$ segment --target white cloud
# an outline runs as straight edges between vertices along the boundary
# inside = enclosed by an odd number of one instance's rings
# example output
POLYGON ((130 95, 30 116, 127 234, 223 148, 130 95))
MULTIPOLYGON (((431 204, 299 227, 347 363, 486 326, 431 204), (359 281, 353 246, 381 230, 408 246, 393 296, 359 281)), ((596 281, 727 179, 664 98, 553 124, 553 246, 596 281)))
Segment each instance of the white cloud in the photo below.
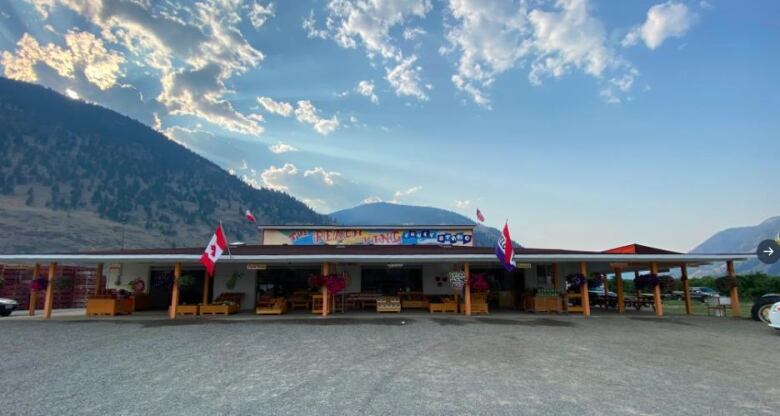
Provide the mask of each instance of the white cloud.
POLYGON ((496 76, 518 65, 520 59, 528 53, 530 40, 526 39, 529 31, 524 1, 506 0, 450 0, 449 5, 449 12, 456 22, 445 34, 451 48, 442 50, 446 53, 455 50, 461 51, 456 74, 452 79, 457 88, 469 94, 479 105, 488 106, 490 102, 480 89, 491 86, 496 76))
MULTIPOLYGON (((247 134, 261 134, 263 130, 256 119, 240 112, 228 101, 227 96, 233 92, 224 85, 230 78, 257 66, 264 58, 263 54, 248 43, 238 28, 243 16, 250 13, 250 3, 234 0, 205 0, 189 3, 184 7, 165 2, 153 4, 147 1, 69 0, 28 0, 43 15, 47 15, 58 5, 73 11, 99 29, 100 36, 104 42, 123 47, 133 58, 134 63, 158 72, 157 76, 161 81, 161 91, 157 99, 167 107, 171 114, 195 116, 231 131, 247 134)), ((96 73, 106 74, 104 69, 96 73)))
POLYGON ((460 209, 462 209, 466 208, 470 206, 471 202, 470 200, 456 200, 455 202, 455 206, 460 209))
POLYGON ((374 92, 375 85, 374 85, 373 81, 361 80, 356 87, 355 91, 364 96, 369 97, 372 103, 378 104, 379 100, 378 96, 374 92))
POLYGON ((15 52, 4 51, 0 60, 4 68, 4 75, 9 78, 33 83, 39 79, 35 67, 39 64, 44 64, 55 70, 62 77, 73 79, 78 74, 102 90, 109 89, 117 84, 117 79, 123 75, 120 66, 125 61, 123 56, 114 51, 109 51, 104 45, 103 41, 91 33, 71 30, 65 34, 65 49, 52 43, 40 45, 36 39, 26 32, 17 43, 17 48, 15 52))
POLYGON ((594 77, 600 77, 607 68, 618 66, 621 61, 606 44, 606 33, 602 22, 589 14, 587 0, 559 0, 557 4, 561 10, 550 12, 534 10, 529 13, 529 20, 534 28, 534 37, 533 46, 537 53, 529 78, 533 84, 539 85, 543 76, 559 77, 565 74, 572 68, 577 68, 594 77))
POLYGON ((277 154, 292 152, 298 151, 299 150, 295 147, 291 145, 282 143, 283 142, 279 142, 277 143, 269 146, 269 149, 272 153, 277 154))
POLYGON ((293 110, 293 106, 289 103, 285 102, 277 102, 270 98, 266 97, 258 97, 257 99, 258 103, 262 105, 266 111, 286 117, 290 116, 293 110))
POLYGON ((257 29, 264 25, 268 18, 273 17, 275 12, 273 3, 269 3, 266 7, 259 3, 253 3, 248 13, 252 26, 257 29))
POLYGON ((415 61, 416 57, 405 58, 403 53, 392 38, 391 30, 397 27, 402 27, 404 35, 413 37, 420 34, 419 30, 406 28, 407 23, 414 18, 423 19, 432 8, 431 0, 374 0, 370 1, 354 0, 331 0, 328 4, 325 29, 317 29, 313 12, 303 21, 303 26, 310 38, 333 39, 340 47, 352 49, 362 46, 370 59, 379 58, 385 61, 395 61, 395 67, 385 66, 388 73, 387 79, 399 95, 412 96, 422 100, 428 99, 419 87, 420 67, 412 68, 410 64, 415 61))
POLYGON ((380 197, 376 196, 369 196, 362 200, 363 205, 364 204, 368 204, 382 202, 382 200, 380 197))
POLYGON ((412 66, 418 58, 414 55, 404 59, 396 66, 392 68, 386 68, 386 79, 395 90, 396 95, 401 96, 411 96, 424 101, 428 100, 428 97, 422 89, 420 85, 420 76, 421 66, 412 66))
POLYGON ((550 6, 543 2, 530 2, 523 0, 449 0, 449 13, 454 21, 445 34, 449 46, 439 49, 444 54, 459 52, 456 72, 451 79, 456 88, 469 95, 476 104, 490 109, 490 99, 484 91, 492 86, 498 75, 513 69, 521 68, 530 63, 529 81, 534 85, 540 85, 545 77, 561 77, 576 68, 601 81, 604 73, 608 71, 615 77, 621 77, 632 69, 631 65, 617 55, 609 45, 605 29, 601 21, 590 13, 587 0, 557 0, 550 6))
POLYGON ((332 186, 342 177, 341 173, 333 171, 327 171, 320 167, 316 167, 305 171, 303 177, 309 177, 316 178, 321 181, 328 186, 332 186))
POLYGON ((323 135, 327 135, 335 130, 339 125, 338 117, 334 116, 329 119, 323 118, 318 114, 319 112, 310 101, 306 100, 297 101, 297 107, 295 110, 295 114, 298 121, 304 123, 312 125, 315 131, 323 135))
POLYGON ((403 32, 403 38, 406 40, 414 40, 421 36, 426 35, 427 33, 424 29, 417 27, 413 27, 415 28, 405 28, 403 32))
POLYGON ((295 165, 287 162, 283 167, 279 168, 272 165, 261 173, 261 177, 263 185, 269 188, 279 190, 288 190, 288 185, 284 184, 288 176, 292 176, 297 175, 298 171, 295 165))
POLYGON ((654 5, 648 10, 646 20, 643 24, 632 29, 625 37, 622 42, 623 47, 633 46, 641 39, 649 49, 656 49, 668 38, 678 38, 684 36, 693 24, 695 17, 685 4, 670 1, 665 3, 654 5))
POLYGON ((409 196, 418 192, 422 190, 422 186, 414 186, 405 190, 400 190, 395 192, 394 196, 397 198, 408 196, 409 196))

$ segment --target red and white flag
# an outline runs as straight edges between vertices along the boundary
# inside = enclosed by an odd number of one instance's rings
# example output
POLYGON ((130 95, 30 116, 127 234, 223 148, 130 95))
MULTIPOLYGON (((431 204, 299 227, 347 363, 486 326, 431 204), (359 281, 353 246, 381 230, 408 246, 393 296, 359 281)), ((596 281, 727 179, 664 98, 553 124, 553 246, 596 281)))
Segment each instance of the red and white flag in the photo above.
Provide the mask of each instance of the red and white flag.
POLYGON ((476 216, 480 223, 485 221, 485 217, 484 216, 478 208, 477 208, 476 212, 476 216))
POLYGON ((246 210, 246 214, 245 212, 246 218, 247 220, 256 224, 257 222, 256 217, 252 214, 250 210, 246 210))
POLYGON ((217 261, 224 251, 228 250, 228 243, 221 225, 217 227, 215 232, 201 257, 201 263, 205 266, 208 276, 213 276, 215 265, 217 261))

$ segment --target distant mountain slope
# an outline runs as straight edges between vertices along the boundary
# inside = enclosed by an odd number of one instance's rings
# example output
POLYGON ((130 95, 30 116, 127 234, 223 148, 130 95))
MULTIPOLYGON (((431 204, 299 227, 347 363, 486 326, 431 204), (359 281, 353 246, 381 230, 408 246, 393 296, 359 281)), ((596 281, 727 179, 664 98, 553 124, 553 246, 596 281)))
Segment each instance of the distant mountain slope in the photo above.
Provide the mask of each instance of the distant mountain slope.
MULTIPOLYGON (((780 232, 780 215, 768 219, 757 225, 753 226, 731 228, 718 232, 693 249, 691 253, 701 254, 706 253, 754 253, 758 244, 763 240, 776 238, 780 232)), ((780 275, 780 262, 770 266, 762 263, 755 259, 737 264, 736 269, 738 273, 757 272, 763 272, 774 275, 780 275)), ((725 265, 714 265, 697 269, 695 274, 699 276, 704 275, 725 275, 725 265)))
POLYGON ((145 125, 105 108, 69 99, 43 87, 0 78, 0 224, 4 231, 0 236, 0 250, 4 252, 22 251, 79 250, 121 245, 123 227, 125 246, 143 246, 198 245, 206 241, 218 221, 222 220, 232 240, 257 238, 254 229, 245 222, 243 211, 251 208, 260 223, 272 224, 291 223, 323 224, 332 222, 285 193, 251 187, 204 158, 173 142, 145 125))
MULTIPOLYGON (((364 204, 329 214, 337 223, 345 225, 474 225, 474 221, 460 214, 439 208, 414 206, 381 202, 377 203, 364 204)), ((477 225, 475 232, 475 245, 480 246, 490 247, 496 244, 500 234, 499 230, 481 225, 477 225)), ((515 242, 516 247, 520 245, 515 242)))

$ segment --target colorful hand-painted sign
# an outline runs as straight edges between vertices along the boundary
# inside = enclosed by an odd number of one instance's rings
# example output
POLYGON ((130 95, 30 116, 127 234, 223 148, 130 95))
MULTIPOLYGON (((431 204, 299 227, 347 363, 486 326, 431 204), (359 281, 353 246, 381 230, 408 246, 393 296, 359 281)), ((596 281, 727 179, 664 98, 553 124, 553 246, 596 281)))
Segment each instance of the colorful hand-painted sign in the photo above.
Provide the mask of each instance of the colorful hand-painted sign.
POLYGON ((271 245, 440 245, 473 246, 473 231, 465 229, 389 229, 385 230, 339 229, 284 230, 272 229, 264 231, 263 238, 264 244, 271 245))

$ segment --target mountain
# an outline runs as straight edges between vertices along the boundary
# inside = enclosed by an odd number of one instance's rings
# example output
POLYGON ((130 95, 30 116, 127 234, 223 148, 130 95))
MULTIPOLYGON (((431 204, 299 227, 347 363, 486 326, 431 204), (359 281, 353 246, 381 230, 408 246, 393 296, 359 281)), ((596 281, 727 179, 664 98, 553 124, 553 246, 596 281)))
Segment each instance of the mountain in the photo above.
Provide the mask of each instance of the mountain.
MULTIPOLYGON (((475 222, 460 214, 440 208, 405 205, 390 203, 380 202, 360 205, 355 207, 334 212, 329 215, 338 223, 344 225, 471 225, 475 222)), ((479 246, 490 247, 494 246, 500 235, 500 231, 494 228, 481 225, 477 225, 475 232, 475 245, 479 246)), ((515 246, 520 247, 515 241, 515 246)))
POLYGON ((99 106, 73 100, 40 86, 0 78, 0 230, 0 252, 71 251, 120 246, 141 247, 197 245, 207 240, 221 219, 231 240, 254 241, 256 230, 244 219, 244 210, 251 209, 261 224, 327 224, 333 222, 327 217, 316 213, 304 204, 285 193, 264 189, 256 190, 216 165, 139 122, 99 106))
MULTIPOLYGON (((757 245, 763 240, 777 238, 780 231, 780 215, 768 219, 757 225, 751 226, 731 228, 718 232, 693 249, 691 253, 699 254, 712 253, 755 253, 757 245)), ((755 258, 735 265, 737 273, 762 272, 772 275, 780 275, 780 262, 770 265, 763 264, 755 258)), ((725 275, 725 265, 713 265, 696 269, 695 275, 700 276, 708 275, 713 276, 725 275)))

